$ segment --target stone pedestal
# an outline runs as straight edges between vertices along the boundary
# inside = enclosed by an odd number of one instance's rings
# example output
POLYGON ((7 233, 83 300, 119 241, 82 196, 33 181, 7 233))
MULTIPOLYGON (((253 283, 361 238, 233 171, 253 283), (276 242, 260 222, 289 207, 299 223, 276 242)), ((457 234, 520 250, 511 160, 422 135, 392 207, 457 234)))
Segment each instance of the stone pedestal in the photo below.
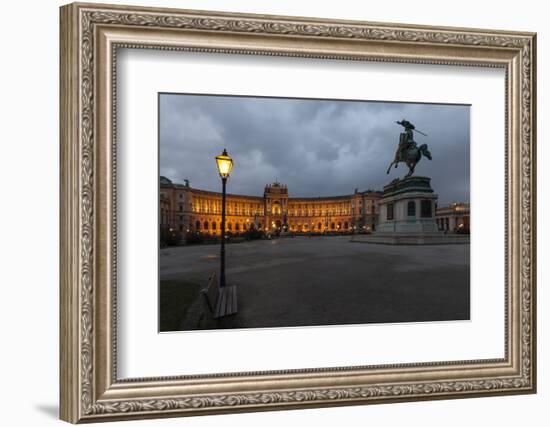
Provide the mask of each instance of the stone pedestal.
POLYGON ((437 197, 430 185, 430 178, 424 177, 415 176, 393 181, 384 187, 383 195, 379 203, 379 216, 378 231, 382 233, 386 232, 399 233, 430 233, 437 232, 438 228, 435 219, 435 212, 437 197))
POLYGON ((351 241, 358 242, 403 245, 448 244, 469 243, 469 236, 447 235, 438 230, 435 216, 436 202, 438 197, 431 187, 429 177, 412 176, 404 179, 396 179, 384 187, 383 195, 379 202, 379 216, 377 230, 370 235, 353 237, 351 241))

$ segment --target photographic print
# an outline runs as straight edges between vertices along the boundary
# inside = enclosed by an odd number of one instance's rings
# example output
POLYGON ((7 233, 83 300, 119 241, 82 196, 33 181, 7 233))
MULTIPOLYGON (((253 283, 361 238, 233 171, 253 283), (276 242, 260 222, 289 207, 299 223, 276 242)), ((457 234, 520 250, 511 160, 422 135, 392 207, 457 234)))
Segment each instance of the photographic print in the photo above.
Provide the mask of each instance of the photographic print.
POLYGON ((75 4, 60 8, 60 361, 60 419, 75 423, 491 396, 536 393, 536 33, 529 32, 400 24, 112 5, 75 4))
POLYGON ((470 105, 160 93, 159 98, 159 170, 159 320, 161 332, 209 329, 250 328, 470 320, 470 264, 469 245, 470 223, 470 105))

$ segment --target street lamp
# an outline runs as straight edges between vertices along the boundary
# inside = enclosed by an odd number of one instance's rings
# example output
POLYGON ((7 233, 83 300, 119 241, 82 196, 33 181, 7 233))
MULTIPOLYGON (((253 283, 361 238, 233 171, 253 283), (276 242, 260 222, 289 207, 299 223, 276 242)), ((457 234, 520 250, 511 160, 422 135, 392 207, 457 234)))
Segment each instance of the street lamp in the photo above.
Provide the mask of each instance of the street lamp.
POLYGON ((220 288, 225 287, 225 222, 226 200, 226 183, 233 166, 233 161, 224 148, 222 155, 216 156, 216 161, 219 174, 222 180, 222 211, 221 234, 221 249, 220 256, 221 254, 220 271, 220 288))

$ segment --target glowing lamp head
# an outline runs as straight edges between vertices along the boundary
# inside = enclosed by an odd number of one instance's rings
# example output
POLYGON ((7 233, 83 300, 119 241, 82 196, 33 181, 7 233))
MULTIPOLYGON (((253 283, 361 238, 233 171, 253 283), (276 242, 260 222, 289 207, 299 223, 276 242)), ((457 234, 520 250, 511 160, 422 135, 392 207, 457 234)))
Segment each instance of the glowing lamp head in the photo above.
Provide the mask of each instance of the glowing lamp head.
POLYGON ((215 157, 219 173, 222 178, 228 178, 231 172, 233 165, 233 161, 231 157, 227 153, 226 149, 224 149, 222 154, 215 157))

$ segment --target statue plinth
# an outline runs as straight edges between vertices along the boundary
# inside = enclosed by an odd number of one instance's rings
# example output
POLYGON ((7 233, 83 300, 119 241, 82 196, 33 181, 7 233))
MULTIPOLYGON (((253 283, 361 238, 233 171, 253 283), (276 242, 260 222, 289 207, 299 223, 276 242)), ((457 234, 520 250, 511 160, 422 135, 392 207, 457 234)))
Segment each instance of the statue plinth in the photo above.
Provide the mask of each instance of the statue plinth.
POLYGON ((430 184, 431 178, 427 177, 419 176, 413 176, 400 179, 396 179, 391 182, 383 187, 383 197, 390 197, 407 192, 433 193, 433 189, 432 189, 430 184))
POLYGON ((419 176, 412 176, 406 178, 394 180, 384 187, 382 197, 379 202, 379 213, 377 229, 371 235, 354 237, 352 241, 358 242, 403 245, 448 244, 469 243, 469 236, 449 235, 438 230, 435 215, 436 204, 438 197, 430 185, 431 178, 419 176))
POLYGON ((435 214, 436 202, 438 197, 431 187, 429 177, 413 176, 407 178, 394 180, 384 187, 383 195, 379 203, 379 220, 377 230, 381 232, 404 233, 429 233, 438 232, 438 228, 435 220, 435 214))

